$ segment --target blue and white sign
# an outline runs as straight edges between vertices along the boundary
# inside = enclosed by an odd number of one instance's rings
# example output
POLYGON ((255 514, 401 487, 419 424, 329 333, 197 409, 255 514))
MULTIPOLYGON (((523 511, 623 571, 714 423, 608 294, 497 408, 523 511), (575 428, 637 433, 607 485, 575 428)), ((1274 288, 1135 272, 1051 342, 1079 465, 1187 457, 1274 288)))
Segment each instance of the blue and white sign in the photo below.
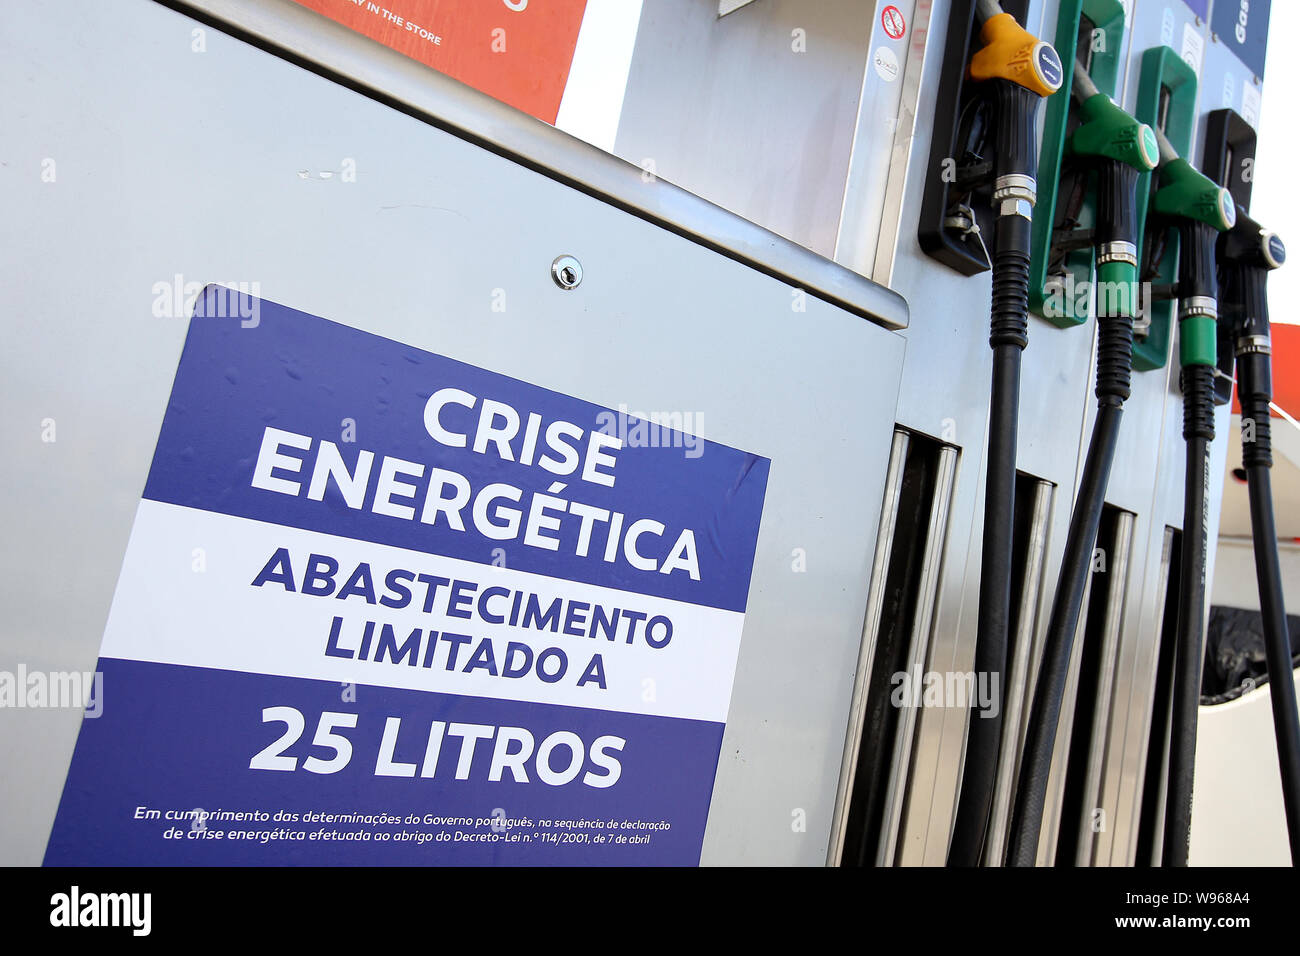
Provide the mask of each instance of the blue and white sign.
POLYGON ((83 723, 47 852, 46 864, 697 864, 731 692, 769 466, 764 458, 262 300, 221 307, 235 293, 209 286, 192 319, 102 643, 103 716, 83 723))
POLYGON ((1271 10, 1271 0, 1216 0, 1213 6, 1211 27, 1216 37, 1228 47, 1256 77, 1262 78, 1264 74, 1269 23, 1271 10))

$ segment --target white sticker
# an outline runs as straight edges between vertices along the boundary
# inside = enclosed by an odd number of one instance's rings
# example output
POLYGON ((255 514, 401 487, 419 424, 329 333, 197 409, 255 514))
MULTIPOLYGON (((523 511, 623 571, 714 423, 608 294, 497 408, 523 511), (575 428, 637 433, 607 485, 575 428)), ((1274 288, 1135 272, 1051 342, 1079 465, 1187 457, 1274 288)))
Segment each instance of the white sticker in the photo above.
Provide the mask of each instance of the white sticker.
POLYGON ((1204 44, 1204 38, 1191 22, 1184 23, 1182 42, 1181 57, 1194 72, 1199 75, 1201 66, 1204 44))
POLYGON ((1172 47, 1174 36, 1174 14, 1171 8, 1166 7, 1163 12, 1161 24, 1161 44, 1172 47))
POLYGON ((1224 74, 1223 84, 1222 107, 1227 108, 1233 108, 1235 101, 1235 77, 1230 71, 1224 74))
POLYGON ((895 53, 887 47, 877 47, 873 55, 873 64, 878 75, 887 82, 893 82, 899 76, 899 62, 895 53))
POLYGON ((1257 87, 1252 83, 1247 82, 1243 86, 1241 112, 1242 116, 1252 127, 1257 126, 1261 102, 1261 96, 1257 87))

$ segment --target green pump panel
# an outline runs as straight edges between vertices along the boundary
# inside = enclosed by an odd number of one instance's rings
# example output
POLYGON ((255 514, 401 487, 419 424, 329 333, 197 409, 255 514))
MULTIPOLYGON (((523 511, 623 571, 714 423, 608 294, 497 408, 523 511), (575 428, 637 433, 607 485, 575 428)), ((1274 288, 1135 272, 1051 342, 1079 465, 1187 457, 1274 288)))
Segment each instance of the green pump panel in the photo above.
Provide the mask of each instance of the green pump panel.
MULTIPOLYGON (((1162 46, 1149 49, 1142 56, 1137 100, 1134 113, 1137 119, 1161 129, 1180 156, 1189 157, 1196 120, 1197 79, 1194 71, 1172 48, 1162 46)), ((1171 287, 1177 282, 1179 233, 1174 227, 1164 231, 1166 245, 1163 254, 1152 271, 1146 272, 1147 244, 1150 222, 1148 218, 1152 195, 1159 184, 1159 171, 1141 174, 1137 193, 1138 253, 1142 280, 1154 287, 1171 287)), ((1165 366, 1169 356, 1176 303, 1173 298, 1149 302, 1149 326, 1144 337, 1135 336, 1133 355, 1135 370, 1148 371, 1165 366)))
MULTIPOLYGON (((1101 93, 1114 97, 1119 72, 1125 27, 1124 5, 1118 0, 1062 0, 1054 45, 1065 67, 1062 88, 1047 100, 1038 176, 1039 185, 1032 235, 1033 248, 1030 279, 1030 308, 1060 328, 1082 324, 1087 318, 1087 310, 1059 309, 1052 303, 1074 298, 1073 290, 1092 280, 1094 255, 1089 241, 1072 243, 1058 235, 1058 206, 1070 198, 1059 195, 1062 174, 1066 159, 1068 134, 1077 121, 1072 105, 1073 70, 1069 67, 1082 52, 1089 74, 1101 93)), ((1064 231, 1077 231, 1083 237, 1095 222, 1091 198, 1085 200, 1064 231)))

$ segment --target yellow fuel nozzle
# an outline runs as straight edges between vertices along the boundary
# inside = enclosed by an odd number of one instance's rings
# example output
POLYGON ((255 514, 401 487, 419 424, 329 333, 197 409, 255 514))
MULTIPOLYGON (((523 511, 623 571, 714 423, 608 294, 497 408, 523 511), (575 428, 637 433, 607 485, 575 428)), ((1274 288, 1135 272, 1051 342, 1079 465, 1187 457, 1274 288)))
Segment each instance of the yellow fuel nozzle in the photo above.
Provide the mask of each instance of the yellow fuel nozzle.
POLYGON ((983 46, 972 58, 969 71, 972 79, 978 81, 1001 79, 1010 81, 1044 97, 1051 95, 1059 89, 1063 80, 1063 71, 1059 57, 1052 45, 1035 37, 1018 24, 1014 17, 1005 13, 1000 13, 986 20, 979 35, 983 46))

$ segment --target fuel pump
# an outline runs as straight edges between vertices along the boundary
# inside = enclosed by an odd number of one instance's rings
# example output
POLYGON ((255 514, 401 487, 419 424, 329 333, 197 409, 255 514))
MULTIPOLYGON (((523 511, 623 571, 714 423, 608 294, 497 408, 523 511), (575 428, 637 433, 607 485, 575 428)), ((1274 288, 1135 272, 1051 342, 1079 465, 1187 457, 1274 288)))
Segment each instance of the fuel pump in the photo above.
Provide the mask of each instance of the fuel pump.
POLYGON ((1239 210, 1234 228, 1222 236, 1217 246, 1222 300, 1231 323, 1237 363, 1237 388, 1241 407, 1243 463, 1247 478, 1254 550, 1271 699, 1292 861, 1300 863, 1300 726, 1283 594, 1271 486, 1270 408, 1272 396, 1271 341, 1266 289, 1267 274, 1285 262, 1285 248, 1280 238, 1239 210))
POLYGON ((1166 865, 1186 865, 1190 827, 1192 788, 1205 625, 1208 533, 1209 448, 1214 439, 1215 379, 1217 356, 1218 287, 1215 269, 1215 245, 1220 233, 1233 227, 1237 208, 1229 192, 1192 167, 1178 153, 1159 130, 1155 130, 1160 149, 1160 186, 1154 198, 1154 212, 1179 229, 1177 296, 1179 301, 1180 381, 1184 405, 1183 428, 1186 450, 1184 509, 1170 752, 1163 857, 1166 865))
MULTIPOLYGON (((1041 101, 1059 88, 1063 77, 1060 60, 1052 46, 1027 32, 995 2, 983 0, 977 5, 981 47, 970 60, 970 78, 986 86, 993 105, 995 132, 993 205, 996 216, 989 343, 993 351, 982 558, 975 668, 978 673, 1001 674, 1006 670, 1010 613, 1018 411, 1022 353, 1028 342, 1028 292, 1033 208, 1037 197, 1038 140, 1037 123, 1041 101)), ((992 717, 978 703, 972 706, 955 830, 948 857, 949 865, 977 865, 980 859, 992 801, 1002 729, 1001 706, 992 717)))
POLYGON ((1036 858, 1048 780, 1074 636, 1076 632, 1122 418, 1123 405, 1130 393, 1135 302, 1137 291, 1137 226, 1136 193, 1140 174, 1156 168, 1159 148, 1153 131, 1099 92, 1081 63, 1075 62, 1073 87, 1083 121, 1070 137, 1069 148, 1076 161, 1089 163, 1095 168, 1097 221, 1095 239, 1098 342, 1095 394, 1099 407, 1074 508, 1032 701, 1013 814, 1008 863, 1030 867, 1036 858))

